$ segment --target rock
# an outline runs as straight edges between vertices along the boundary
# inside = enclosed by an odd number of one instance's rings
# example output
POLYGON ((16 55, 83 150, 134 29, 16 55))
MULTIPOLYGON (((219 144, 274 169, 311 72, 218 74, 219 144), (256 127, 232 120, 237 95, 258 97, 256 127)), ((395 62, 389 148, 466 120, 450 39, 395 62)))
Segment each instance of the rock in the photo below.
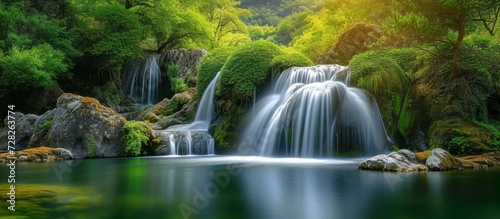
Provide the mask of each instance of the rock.
POLYGON ((16 151, 14 155, 8 153, 0 154, 0 160, 4 162, 11 159, 16 159, 19 161, 40 161, 38 162, 45 161, 49 161, 66 160, 73 159, 72 153, 68 150, 60 148, 40 147, 35 148, 31 148, 20 151, 16 151))
POLYGON ((111 109, 100 104, 96 99, 66 93, 59 97, 56 108, 46 113, 39 118, 40 121, 49 120, 53 122, 47 133, 39 132, 31 137, 30 144, 31 147, 37 147, 42 144, 49 145, 53 147, 67 149, 72 152, 73 158, 80 158, 92 156, 101 157, 109 157, 122 156, 124 152, 123 145, 120 144, 120 139, 122 135, 122 128, 127 120, 111 109))
POLYGON ((353 56, 364 52, 370 49, 366 46, 377 41, 381 37, 382 31, 381 27, 374 25, 370 24, 358 23, 352 27, 342 33, 339 38, 338 42, 331 46, 331 48, 326 52, 320 55, 318 59, 316 60, 316 64, 333 64, 348 65, 353 56))
POLYGON ((482 166, 500 166, 500 152, 496 151, 497 152, 491 152, 479 155, 472 155, 466 156, 459 158, 463 161, 467 161, 475 163, 482 166))
POLYGON ((464 161, 460 159, 455 157, 448 152, 440 148, 437 148, 432 150, 431 154, 427 159, 425 163, 429 170, 438 171, 454 169, 472 168, 478 166, 473 163, 468 161, 464 161))
POLYGON ((153 106, 152 107, 148 107, 141 111, 133 114, 127 114, 127 119, 132 120, 137 120, 141 121, 146 120, 152 123, 156 123, 152 126, 156 129, 163 129, 170 126, 179 124, 183 124, 187 123, 193 119, 196 112, 196 106, 197 102, 193 98, 196 92, 195 88, 189 88, 188 90, 181 93, 177 93, 170 99, 166 98, 161 101, 153 106))
POLYGON ((182 78, 187 85, 188 80, 187 79, 189 76, 196 77, 198 71, 199 63, 203 57, 206 53, 208 52, 202 49, 196 50, 177 49, 179 50, 167 50, 161 57, 162 62, 166 68, 167 66, 174 64, 179 66, 179 71, 176 76, 176 78, 182 78))
POLYGON ((360 169, 367 170, 395 171, 398 172, 423 171, 427 171, 427 167, 421 164, 415 163, 408 159, 409 156, 411 160, 415 161, 417 159, 408 154, 406 150, 400 153, 398 152, 392 152, 387 155, 378 155, 374 157, 368 159, 362 162, 359 166, 360 169))
POLYGON ((402 155, 406 157, 407 158, 409 162, 416 163, 416 164, 419 163, 414 153, 409 150, 405 149, 400 149, 397 153, 402 155))
POLYGON ((69 150, 62 148, 58 148, 56 149, 60 152, 59 157, 60 157, 65 160, 72 159, 73 159, 73 155, 72 154, 69 150))
MULTIPOLYGON (((15 131, 16 143, 15 150, 21 150, 26 149, 30 139, 36 126, 35 124, 39 116, 32 114, 24 114, 20 112, 16 112, 12 116, 15 118, 10 120, 15 122, 15 131)), ((8 133, 10 130, 8 127, 8 116, 4 120, 4 127, 1 133, 0 140, 0 150, 7 150, 8 144, 8 133)))

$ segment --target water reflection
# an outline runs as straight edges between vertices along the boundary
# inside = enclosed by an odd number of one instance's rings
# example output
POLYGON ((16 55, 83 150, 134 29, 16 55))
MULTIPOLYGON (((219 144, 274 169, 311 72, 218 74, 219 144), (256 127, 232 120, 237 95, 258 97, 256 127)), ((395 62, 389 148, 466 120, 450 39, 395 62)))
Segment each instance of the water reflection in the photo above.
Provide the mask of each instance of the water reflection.
MULTIPOLYGON (((19 192, 41 188, 55 195, 48 197, 20 197, 18 216, 27 216, 36 212, 45 212, 46 218, 72 218, 76 217, 99 218, 204 218, 210 219, 243 218, 273 219, 279 218, 453 218, 493 218, 499 214, 499 199, 500 169, 464 171, 417 173, 392 173, 361 171, 357 169, 358 160, 277 159, 252 157, 173 157, 83 160, 79 165, 73 165, 71 171, 62 175, 62 181, 58 179, 50 164, 27 164, 18 166, 19 192), (70 199, 72 203, 64 203, 70 199)), ((0 216, 13 216, 8 212, 0 211, 0 216)), ((7 188, 5 184, 0 184, 0 190, 7 188)), ((1 166, 0 170, 5 173, 5 167, 1 166)))

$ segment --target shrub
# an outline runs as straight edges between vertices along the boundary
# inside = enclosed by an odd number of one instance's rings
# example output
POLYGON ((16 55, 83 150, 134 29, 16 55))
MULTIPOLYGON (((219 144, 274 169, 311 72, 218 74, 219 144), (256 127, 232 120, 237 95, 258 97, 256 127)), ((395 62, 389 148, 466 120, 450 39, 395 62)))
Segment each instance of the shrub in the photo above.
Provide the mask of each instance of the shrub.
POLYGON ((68 66, 63 62, 65 55, 61 51, 55 50, 48 44, 43 44, 27 50, 20 49, 16 47, 12 47, 8 54, 0 57, 0 85, 16 89, 33 86, 34 87, 47 87, 53 85, 57 76, 65 72, 68 66))
POLYGON ((300 67, 307 66, 311 66, 315 64, 311 61, 311 60, 301 53, 295 52, 291 52, 293 53, 289 53, 282 55, 275 56, 271 64, 273 69, 275 73, 280 73, 286 69, 295 66, 300 67))
POLYGON ((137 156, 141 154, 142 146, 142 145, 147 143, 149 140, 149 136, 147 132, 147 130, 141 122, 132 121, 128 121, 123 127, 124 135, 121 139, 125 146, 125 154, 129 156, 137 156))
POLYGON ((215 49, 204 56, 199 65, 199 70, 198 72, 196 88, 198 97, 202 96, 206 88, 210 83, 216 75, 222 68, 224 64, 235 49, 235 47, 224 47, 215 49))

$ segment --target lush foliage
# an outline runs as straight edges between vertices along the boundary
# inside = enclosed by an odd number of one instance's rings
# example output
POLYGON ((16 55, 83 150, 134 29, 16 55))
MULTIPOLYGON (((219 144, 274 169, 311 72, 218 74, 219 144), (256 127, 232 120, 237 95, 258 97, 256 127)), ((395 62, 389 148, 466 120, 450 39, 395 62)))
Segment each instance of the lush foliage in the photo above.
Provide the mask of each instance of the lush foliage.
POLYGON ((286 69, 292 67, 298 67, 311 66, 315 64, 308 58, 302 54, 297 52, 292 52, 283 55, 279 55, 273 58, 271 65, 275 73, 280 73, 286 69))
POLYGON ((131 121, 130 121, 125 124, 123 128, 124 134, 122 138, 121 139, 122 142, 125 146, 125 154, 129 156, 137 156, 141 154, 142 146, 142 145, 147 143, 149 140, 149 135, 147 134, 147 130, 141 122, 131 121))
POLYGON ((231 54, 235 49, 235 47, 224 47, 216 49, 209 52, 208 54, 204 56, 199 65, 199 69, 198 74, 196 86, 197 94, 201 97, 207 87, 216 75, 222 68, 224 64, 231 54))
POLYGON ((230 56, 222 68, 216 94, 218 98, 218 113, 223 116, 222 124, 216 127, 214 136, 217 140, 220 147, 231 147, 236 141, 237 134, 234 131, 238 126, 244 114, 249 107, 248 100, 254 95, 254 91, 258 90, 270 77, 272 60, 277 56, 283 54, 279 47, 269 42, 263 41, 257 41, 245 45, 236 49, 230 56))
POLYGON ((225 95, 229 94, 232 96, 237 96, 238 99, 245 100, 253 95, 254 87, 262 85, 270 74, 272 60, 276 56, 282 54, 281 49, 274 44, 264 41, 257 41, 245 45, 233 52, 221 70, 221 77, 219 85, 218 83, 217 95, 225 95))

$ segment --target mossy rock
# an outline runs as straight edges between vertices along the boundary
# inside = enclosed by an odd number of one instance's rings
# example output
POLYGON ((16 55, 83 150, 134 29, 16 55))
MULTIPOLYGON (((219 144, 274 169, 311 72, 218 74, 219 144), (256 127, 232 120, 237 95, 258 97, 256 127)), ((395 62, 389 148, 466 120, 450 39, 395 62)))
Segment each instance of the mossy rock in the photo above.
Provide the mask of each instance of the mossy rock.
POLYGON ((454 118, 446 120, 440 120, 433 123, 430 130, 430 148, 438 148, 440 147, 448 151, 454 155, 461 155, 478 154, 490 151, 493 149, 487 143, 492 141, 494 136, 490 131, 472 122, 467 121, 461 118, 454 118))
POLYGON ((311 66, 315 64, 311 61, 311 60, 301 53, 296 52, 292 52, 274 57, 271 64, 274 72, 279 74, 286 69, 292 67, 300 67, 311 66))
POLYGON ((197 97, 201 98, 205 90, 210 83, 216 75, 222 68, 225 63, 231 54, 235 49, 235 47, 225 47, 221 48, 218 48, 211 51, 206 55, 204 56, 199 65, 200 65, 197 78, 196 89, 197 93, 197 97))
POLYGON ((238 138, 238 132, 236 131, 245 113, 251 105, 248 105, 248 101, 254 96, 254 89, 259 90, 271 77, 272 60, 276 57, 283 54, 279 47, 272 43, 261 40, 244 45, 233 52, 222 68, 220 78, 217 87, 216 95, 218 100, 217 105, 217 114, 224 118, 218 122, 214 136, 218 146, 226 148, 233 146, 238 138))

